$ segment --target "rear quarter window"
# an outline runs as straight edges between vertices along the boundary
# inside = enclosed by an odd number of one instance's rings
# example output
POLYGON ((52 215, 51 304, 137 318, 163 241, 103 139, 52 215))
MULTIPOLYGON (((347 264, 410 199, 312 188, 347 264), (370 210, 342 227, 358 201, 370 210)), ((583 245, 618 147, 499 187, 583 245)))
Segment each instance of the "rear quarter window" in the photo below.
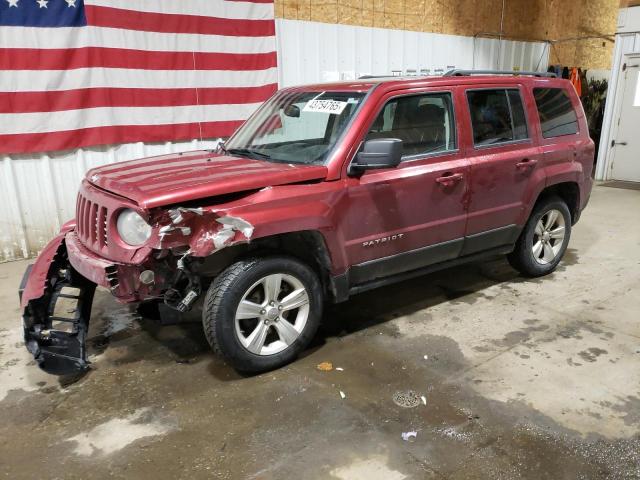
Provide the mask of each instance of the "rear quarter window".
POLYGON ((544 138, 550 138, 575 134, 579 131, 576 113, 569 96, 565 89, 559 88, 534 88, 533 92, 540 120, 542 133, 544 138))

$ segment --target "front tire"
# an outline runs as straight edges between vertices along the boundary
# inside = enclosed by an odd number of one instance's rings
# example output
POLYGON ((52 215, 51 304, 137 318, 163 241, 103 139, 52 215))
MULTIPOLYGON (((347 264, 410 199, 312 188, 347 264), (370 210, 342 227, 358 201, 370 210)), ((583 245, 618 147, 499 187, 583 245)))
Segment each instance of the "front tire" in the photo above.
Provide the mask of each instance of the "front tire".
POLYGON ((571 234, 571 214, 565 202, 557 196, 553 196, 541 199, 536 205, 516 244, 514 251, 508 255, 510 265, 524 275, 531 277, 537 277, 549 274, 554 271, 565 253, 571 234))
POLYGON ((316 274, 306 265, 293 257, 283 256, 248 258, 234 263, 217 276, 209 288, 205 300, 203 312, 203 326, 206 337, 215 352, 221 354, 236 370, 253 373, 266 371, 280 367, 294 360, 310 342, 317 330, 322 314, 323 298, 321 286, 316 274))

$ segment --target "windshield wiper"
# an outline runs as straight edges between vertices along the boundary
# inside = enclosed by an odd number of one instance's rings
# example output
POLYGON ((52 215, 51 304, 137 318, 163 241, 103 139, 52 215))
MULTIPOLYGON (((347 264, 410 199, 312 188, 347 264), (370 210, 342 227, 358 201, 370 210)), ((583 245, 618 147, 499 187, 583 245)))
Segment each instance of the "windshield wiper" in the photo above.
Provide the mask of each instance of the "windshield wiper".
POLYGON ((224 150, 228 154, 236 155, 245 156, 249 158, 260 159, 270 159, 271 157, 270 155, 254 150, 246 148, 232 148, 224 150))

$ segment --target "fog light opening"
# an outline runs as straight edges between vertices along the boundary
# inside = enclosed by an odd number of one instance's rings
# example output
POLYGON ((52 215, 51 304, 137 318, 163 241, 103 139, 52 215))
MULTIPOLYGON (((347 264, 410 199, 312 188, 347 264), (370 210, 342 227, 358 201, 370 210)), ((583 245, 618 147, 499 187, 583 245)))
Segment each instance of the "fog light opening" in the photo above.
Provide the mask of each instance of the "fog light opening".
POLYGON ((150 285, 154 283, 155 281, 155 273, 151 270, 146 270, 142 272, 141 271, 139 278, 140 282, 146 285, 150 285))

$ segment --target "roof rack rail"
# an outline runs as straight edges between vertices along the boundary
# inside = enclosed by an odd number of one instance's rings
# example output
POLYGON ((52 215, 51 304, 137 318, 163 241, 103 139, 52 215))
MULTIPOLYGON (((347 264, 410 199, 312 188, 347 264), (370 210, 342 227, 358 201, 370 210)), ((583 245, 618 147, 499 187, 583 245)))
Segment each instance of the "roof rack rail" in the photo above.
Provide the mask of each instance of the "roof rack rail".
POLYGON ((491 70, 466 70, 454 69, 446 72, 443 76, 460 76, 483 75, 520 75, 542 77, 555 78, 558 76, 554 73, 550 72, 518 71, 513 71, 491 70))
POLYGON ((399 76, 389 75, 373 75, 365 74, 367 75, 362 75, 358 77, 358 80, 363 79, 368 79, 387 78, 391 78, 395 77, 400 78, 399 76))

